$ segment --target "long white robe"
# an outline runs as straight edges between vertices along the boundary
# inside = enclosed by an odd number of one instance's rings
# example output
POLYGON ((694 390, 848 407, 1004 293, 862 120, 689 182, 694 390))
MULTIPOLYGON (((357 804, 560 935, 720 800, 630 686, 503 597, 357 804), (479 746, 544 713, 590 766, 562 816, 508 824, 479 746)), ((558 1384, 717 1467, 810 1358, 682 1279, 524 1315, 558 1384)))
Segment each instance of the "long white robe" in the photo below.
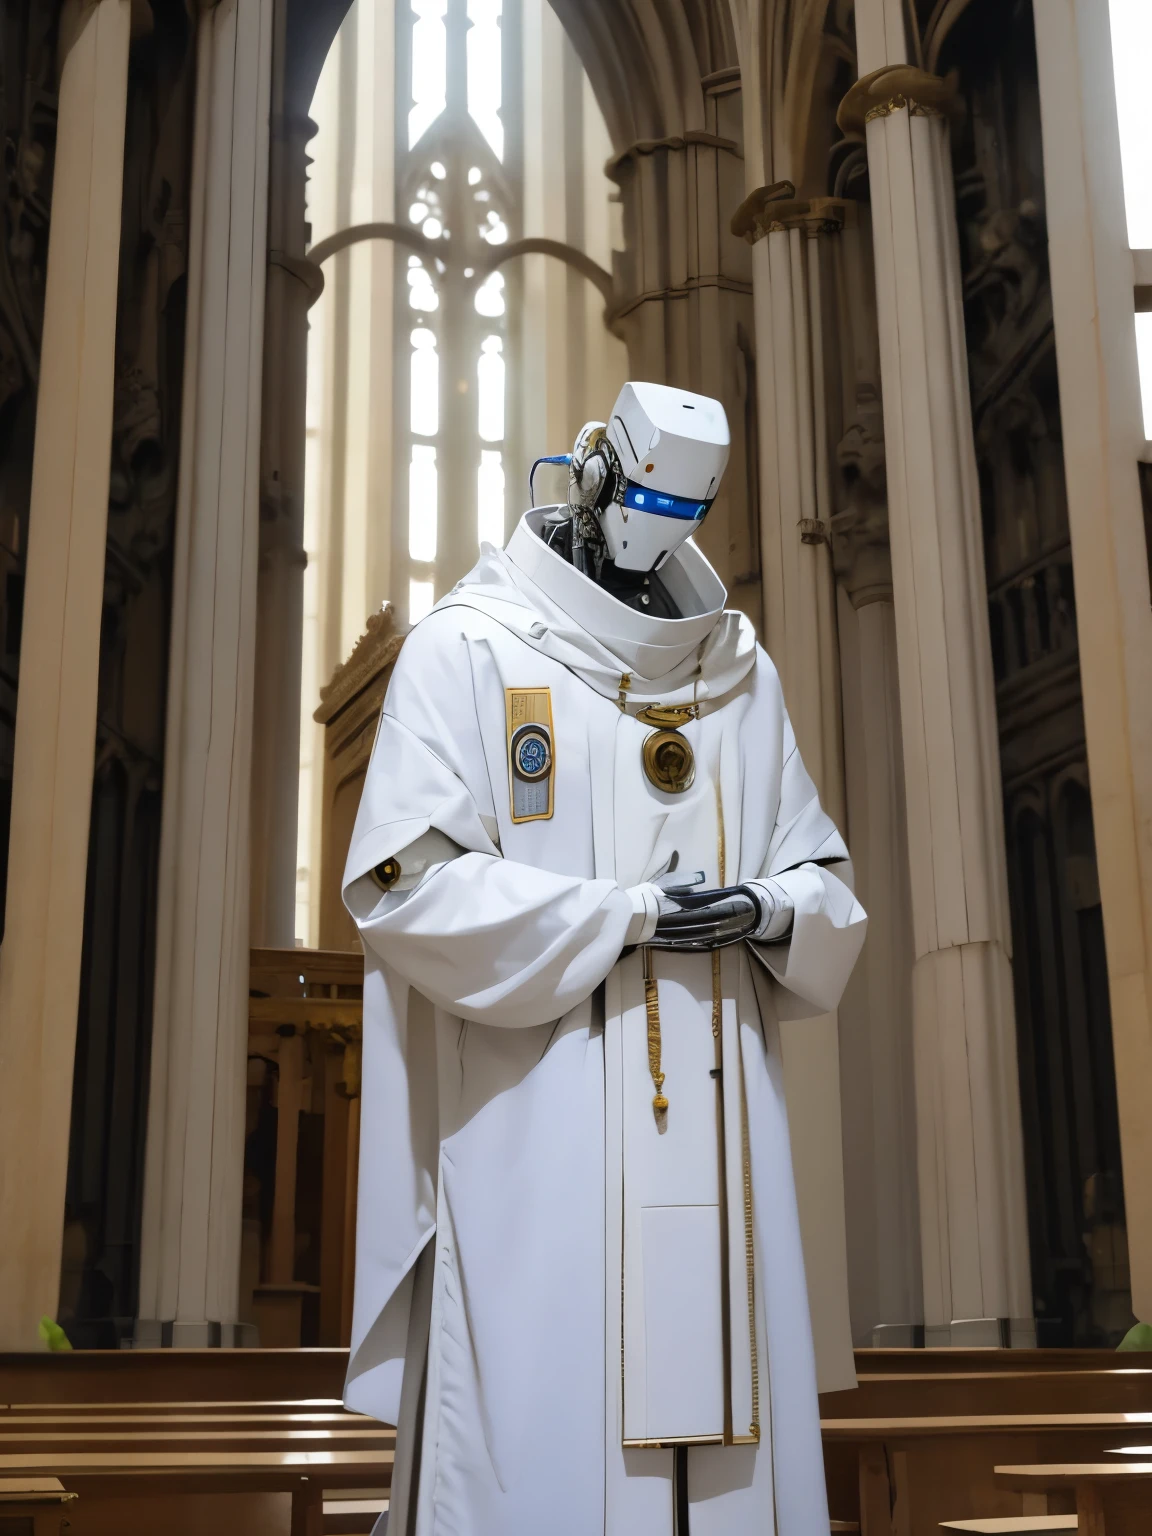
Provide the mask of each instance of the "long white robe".
MULTIPOLYGON (((813 1357, 776 1023, 834 1009, 863 940, 865 914, 828 864, 848 857, 800 761, 774 668, 740 615, 722 612, 723 588, 698 551, 684 545, 663 573, 687 618, 661 621, 624 608, 546 549, 526 518, 503 553, 486 548, 475 571, 407 637, 384 707, 345 875, 345 893, 366 947, 363 1097, 355 1312, 347 1404, 400 1425, 390 1536, 673 1536, 672 1451, 622 1448, 620 1165, 636 1091, 638 955, 620 956, 635 915, 630 889, 661 872, 674 848, 681 868, 719 879, 719 832, 727 883, 771 874, 796 906, 790 942, 725 952, 723 1003, 743 1073, 755 1256, 755 1334, 759 1373, 760 1444, 695 1447, 687 1453, 691 1536, 814 1536, 828 1529, 813 1357), (518 824, 511 819, 505 689, 549 688, 554 730, 554 815, 518 824), (702 711, 683 731, 696 752, 696 782, 686 796, 663 794, 643 776, 638 705, 690 701, 702 711), (461 851, 408 892, 366 896, 365 873, 435 828, 461 851), (616 702, 626 673, 627 710, 616 702)), ((675 1042, 712 1023, 711 957, 660 956, 671 1118, 679 1107, 675 1042)))

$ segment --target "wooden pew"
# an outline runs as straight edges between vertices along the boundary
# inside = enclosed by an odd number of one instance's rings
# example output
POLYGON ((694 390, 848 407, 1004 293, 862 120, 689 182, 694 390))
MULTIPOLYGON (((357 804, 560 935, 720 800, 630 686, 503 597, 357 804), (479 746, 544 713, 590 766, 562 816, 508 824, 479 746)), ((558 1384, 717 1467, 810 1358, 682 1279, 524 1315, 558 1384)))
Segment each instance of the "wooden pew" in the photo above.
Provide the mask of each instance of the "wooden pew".
POLYGON ((355 1421, 351 1416, 339 1423, 325 1426, 298 1425, 292 1420, 273 1426, 264 1419, 254 1421, 238 1416, 219 1416, 206 1422, 200 1415, 190 1420, 174 1415, 161 1418, 43 1415, 37 1419, 16 1415, 0 1415, 0 1453, 35 1453, 52 1450, 111 1452, 141 1450, 176 1451, 225 1449, 238 1452, 268 1450, 395 1450, 395 1431, 372 1420, 355 1421))
MULTIPOLYGON (((1098 1414, 964 1415, 825 1420, 822 1424, 831 1508, 839 1517, 858 1509, 862 1536, 933 1536, 944 1521, 993 1516, 1019 1516, 1022 1512, 1020 1494, 993 1474, 997 1463, 1096 1462, 1109 1450, 1132 1437, 1132 1430, 1146 1415, 1098 1414)), ((1050 1513, 1065 1513, 1072 1500, 1058 1491, 1050 1513)))
POLYGON ((996 1374, 1013 1375, 1023 1372, 1083 1372, 1116 1370, 1122 1365, 1141 1365, 1140 1354, 1117 1355, 1116 1351, 1105 1349, 1005 1349, 985 1348, 921 1349, 856 1349, 854 1353, 857 1375, 892 1374, 934 1376, 943 1371, 952 1374, 996 1374))
POLYGON ((340 1406, 348 1357, 347 1349, 328 1349, 80 1350, 55 1353, 0 1353, 0 1403, 16 1404, 85 1402, 110 1404, 116 1402, 221 1403, 225 1402, 318 1403, 340 1406))
MULTIPOLYGON (((1039 1461, 1056 1456, 1092 1460, 1121 1441, 1106 1434, 1116 1422, 1109 1418, 1084 1427, 1085 1414, 1152 1414, 1152 1357, 1097 1350, 859 1350, 854 1353, 859 1385, 853 1390, 821 1395, 821 1413, 825 1428, 825 1461, 831 1511, 838 1516, 860 1513, 863 1529, 907 1536, 937 1536, 932 1512, 940 1519, 1021 1514, 1019 1499, 994 1482, 993 1462, 1026 1460, 1020 1449, 1028 1436, 1005 1426, 958 1424, 918 1435, 910 1421, 1014 1417, 1036 1419, 1063 1413, 1074 1417, 1063 1429, 1035 1430, 1027 1457, 1039 1461), (934 1500, 934 1483, 949 1491, 947 1502, 934 1500), (902 1505, 894 1522, 892 1500, 902 1505)), ((1129 1442, 1146 1436, 1130 1432, 1122 1438, 1129 1442)), ((1121 1421, 1134 1430, 1140 1419, 1121 1421)))
POLYGON ((325 1499, 323 1507, 323 1526, 324 1536, 368 1536, 381 1514, 387 1511, 389 1500, 385 1497, 366 1498, 341 1498, 325 1499))
POLYGON ((75 1352, 70 1355, 0 1356, 0 1475, 14 1467, 46 1474, 55 1468, 65 1488, 84 1494, 69 1515, 72 1536, 204 1536, 288 1536, 289 1529, 320 1536, 323 1498, 344 1489, 377 1500, 388 1497, 395 1436, 391 1428, 344 1409, 339 1396, 347 1363, 345 1350, 304 1351, 169 1351, 75 1352))
MULTIPOLYGON (((277 1451, 185 1451, 77 1452, 58 1450, 13 1454, 0 1450, 0 1478, 14 1475, 58 1478, 66 1490, 80 1493, 81 1499, 70 1536, 104 1536, 157 1529, 174 1530, 179 1495, 286 1494, 291 1498, 290 1536, 322 1536, 324 1491, 363 1486, 367 1482, 390 1483, 393 1458, 392 1450, 373 1450, 277 1451), (159 1500, 164 1512, 145 1523, 144 1503, 159 1500)), ((269 1532, 277 1527, 274 1521, 264 1525, 269 1532)), ((217 1533, 221 1527, 213 1520, 212 1529, 217 1533)))
POLYGON ((65 1490, 56 1478, 13 1477, 0 1479, 0 1529, 22 1529, 29 1536, 58 1536, 70 1524, 64 1517, 77 1495, 65 1490))
POLYGON ((1114 1356, 1112 1368, 1087 1370, 952 1371, 950 1362, 943 1362, 936 1374, 861 1371, 856 1389, 821 1395, 822 1418, 1014 1413, 1139 1411, 1152 1412, 1152 1369, 1116 1367, 1114 1356))
POLYGON ((1145 1536, 1152 1526, 1152 1463, 1079 1463, 999 1465, 995 1469, 997 1482, 1003 1486, 1023 1490, 1068 1490, 1074 1493, 1078 1532, 1083 1536, 1145 1536))

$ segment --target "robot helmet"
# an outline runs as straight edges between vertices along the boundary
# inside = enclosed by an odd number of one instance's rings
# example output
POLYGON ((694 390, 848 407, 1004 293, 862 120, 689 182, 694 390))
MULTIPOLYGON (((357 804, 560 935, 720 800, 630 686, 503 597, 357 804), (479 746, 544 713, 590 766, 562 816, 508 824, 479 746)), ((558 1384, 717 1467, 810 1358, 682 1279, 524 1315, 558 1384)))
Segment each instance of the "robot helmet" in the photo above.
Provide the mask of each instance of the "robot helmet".
POLYGON ((601 440, 616 473, 605 478, 605 490, 611 481, 611 494, 597 496, 596 511, 608 553, 618 569, 649 573, 660 566, 697 528, 712 504, 729 456, 729 429, 723 405, 715 399, 660 384, 637 382, 624 384, 601 440))

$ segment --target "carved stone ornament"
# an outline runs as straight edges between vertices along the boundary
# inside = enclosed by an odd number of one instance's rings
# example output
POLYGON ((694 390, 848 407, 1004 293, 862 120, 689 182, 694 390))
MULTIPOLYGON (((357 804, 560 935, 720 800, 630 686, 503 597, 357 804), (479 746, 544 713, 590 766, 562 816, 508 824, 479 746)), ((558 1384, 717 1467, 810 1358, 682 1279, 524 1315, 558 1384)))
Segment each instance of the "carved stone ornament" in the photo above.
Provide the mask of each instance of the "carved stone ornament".
POLYGON ((402 631, 396 626, 395 611, 390 602, 385 602, 381 609, 369 616, 365 630, 348 658, 336 668, 330 681, 320 691, 321 702, 312 717, 319 723, 326 724, 375 677, 394 660, 402 646, 406 631, 402 631))
POLYGON ((837 112, 836 122, 845 135, 863 136, 866 123, 873 118, 889 115, 893 112, 906 109, 914 115, 938 115, 953 108, 958 92, 958 76, 952 71, 945 79, 914 66, 901 64, 885 66, 860 78, 846 94, 837 112))
POLYGON ((844 507, 831 518, 831 544, 835 574, 856 609, 877 601, 892 601, 892 574, 889 542, 883 417, 880 399, 874 386, 863 384, 858 388, 855 417, 838 445, 836 455, 843 488, 844 507))

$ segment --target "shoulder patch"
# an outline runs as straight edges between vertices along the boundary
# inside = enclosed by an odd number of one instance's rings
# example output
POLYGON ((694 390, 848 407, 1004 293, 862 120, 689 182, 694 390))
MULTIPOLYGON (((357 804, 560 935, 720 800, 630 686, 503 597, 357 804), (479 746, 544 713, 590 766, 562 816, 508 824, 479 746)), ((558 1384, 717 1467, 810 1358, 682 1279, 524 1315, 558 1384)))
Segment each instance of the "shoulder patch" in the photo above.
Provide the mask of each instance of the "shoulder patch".
POLYGON ((511 816, 514 823, 551 818, 553 814, 554 762, 554 740, 550 688, 506 689, 506 716, 511 816))

